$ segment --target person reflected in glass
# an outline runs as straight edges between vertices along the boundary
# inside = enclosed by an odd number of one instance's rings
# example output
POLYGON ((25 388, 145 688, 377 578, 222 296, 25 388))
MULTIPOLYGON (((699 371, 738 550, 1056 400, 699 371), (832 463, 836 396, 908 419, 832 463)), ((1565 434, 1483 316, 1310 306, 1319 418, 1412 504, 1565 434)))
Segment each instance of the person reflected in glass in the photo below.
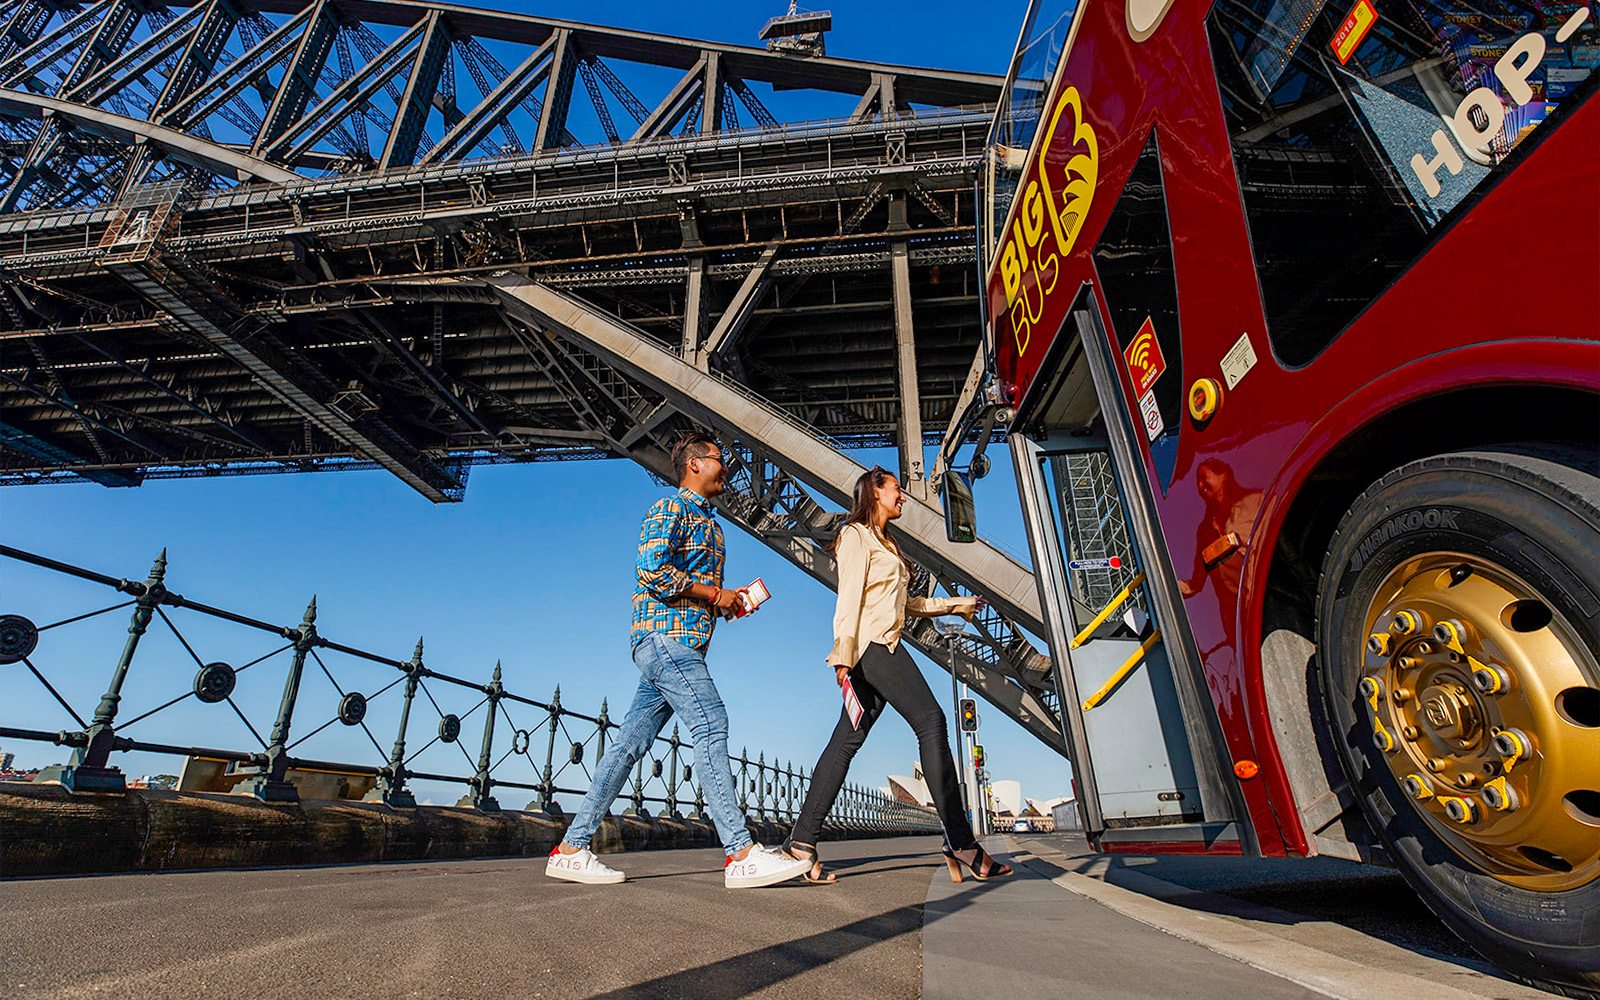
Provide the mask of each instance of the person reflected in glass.
POLYGON ((833 625, 834 643, 827 660, 841 689, 849 681, 862 707, 858 727, 845 709, 817 763, 804 803, 783 849, 793 857, 812 862, 805 879, 818 884, 837 880, 822 868, 817 846, 820 829, 843 784, 851 761, 886 706, 893 707, 911 726, 918 739, 923 773, 946 837, 945 857, 953 882, 960 882, 964 870, 980 880, 1011 874, 1011 869, 988 856, 977 842, 963 806, 944 713, 900 638, 906 617, 957 615, 970 621, 983 605, 977 597, 914 598, 909 595, 912 569, 888 527, 901 515, 906 499, 895 476, 878 466, 860 476, 854 486, 853 505, 830 549, 838 567, 838 593, 833 625))

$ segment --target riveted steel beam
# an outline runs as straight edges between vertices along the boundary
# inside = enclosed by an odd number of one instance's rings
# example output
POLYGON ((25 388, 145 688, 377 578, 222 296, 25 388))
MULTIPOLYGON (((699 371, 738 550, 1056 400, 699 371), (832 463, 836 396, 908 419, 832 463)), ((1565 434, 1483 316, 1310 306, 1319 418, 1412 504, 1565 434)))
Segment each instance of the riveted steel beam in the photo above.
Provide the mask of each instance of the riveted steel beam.
POLYGON ((555 33, 547 85, 533 147, 536 152, 559 147, 566 132, 566 121, 578 62, 581 58, 571 32, 563 29, 555 33))
POLYGON ((292 124, 301 118, 314 95, 317 81, 332 50, 339 25, 334 15, 332 0, 315 0, 309 11, 310 15, 265 116, 261 130, 254 138, 250 152, 257 156, 292 124))
POLYGON ((414 160, 444 64, 450 53, 450 36, 443 14, 434 10, 425 18, 423 35, 385 147, 379 162, 379 169, 411 164, 414 160))

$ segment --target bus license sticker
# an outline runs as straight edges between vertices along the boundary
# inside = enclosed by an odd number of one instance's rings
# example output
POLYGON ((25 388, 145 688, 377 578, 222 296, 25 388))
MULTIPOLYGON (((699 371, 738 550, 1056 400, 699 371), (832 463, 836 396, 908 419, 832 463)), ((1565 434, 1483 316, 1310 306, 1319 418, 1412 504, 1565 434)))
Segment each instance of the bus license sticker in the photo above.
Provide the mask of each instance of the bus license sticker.
POLYGON ((1244 333, 1221 360, 1221 369, 1228 389, 1232 390, 1257 363, 1257 357, 1247 333, 1244 333))
POLYGON ((1162 434, 1165 428, 1161 412, 1153 391, 1149 390, 1140 398, 1140 408, 1149 441, 1153 441, 1162 434))
POLYGON ((1331 45, 1341 65, 1346 64, 1377 21, 1377 12, 1368 0, 1359 0, 1334 35, 1331 45))
POLYGON ((1153 320, 1148 315, 1124 353, 1136 394, 1144 394, 1166 370, 1165 360, 1153 327, 1153 320))

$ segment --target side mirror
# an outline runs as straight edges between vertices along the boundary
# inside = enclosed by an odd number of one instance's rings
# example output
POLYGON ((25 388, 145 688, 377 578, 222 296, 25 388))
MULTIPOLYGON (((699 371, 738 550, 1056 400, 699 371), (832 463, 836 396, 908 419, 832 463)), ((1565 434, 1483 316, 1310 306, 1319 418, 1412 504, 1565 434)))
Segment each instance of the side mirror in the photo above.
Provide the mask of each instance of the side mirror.
POLYGON ((964 474, 948 469, 942 477, 941 490, 947 538, 950 542, 971 543, 977 540, 975 521, 975 503, 970 484, 964 474))

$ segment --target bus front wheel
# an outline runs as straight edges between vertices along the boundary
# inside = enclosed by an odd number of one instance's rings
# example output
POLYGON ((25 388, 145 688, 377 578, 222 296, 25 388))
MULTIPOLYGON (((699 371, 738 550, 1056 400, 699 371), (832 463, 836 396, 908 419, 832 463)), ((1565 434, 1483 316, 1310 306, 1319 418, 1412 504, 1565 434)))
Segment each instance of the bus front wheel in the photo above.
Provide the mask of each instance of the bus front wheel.
POLYGON ((1462 452, 1416 461, 1383 477, 1358 498, 1336 531, 1322 573, 1318 602, 1318 646, 1334 740, 1372 828, 1409 881, 1448 927, 1513 973, 1576 996, 1600 996, 1600 478, 1581 470, 1593 456, 1531 447, 1523 451, 1462 452))

